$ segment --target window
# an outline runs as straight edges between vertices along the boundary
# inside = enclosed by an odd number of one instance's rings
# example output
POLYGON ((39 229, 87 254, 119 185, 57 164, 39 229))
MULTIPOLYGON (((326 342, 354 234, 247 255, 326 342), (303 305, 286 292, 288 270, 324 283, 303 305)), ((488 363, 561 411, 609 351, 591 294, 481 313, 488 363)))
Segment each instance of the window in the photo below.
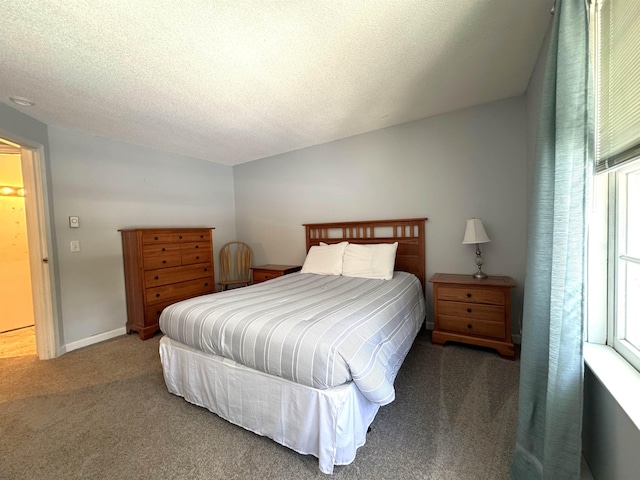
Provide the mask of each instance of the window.
POLYGON ((615 327, 612 346, 640 370, 640 363, 635 361, 640 358, 640 162, 634 162, 628 167, 621 170, 615 174, 617 195, 616 202, 616 244, 613 252, 616 272, 615 307, 615 327))
POLYGON ((596 124, 597 128, 596 167, 593 195, 594 204, 589 231, 588 305, 587 340, 610 345, 640 371, 640 80, 640 16, 640 0, 596 0, 595 7, 596 124))

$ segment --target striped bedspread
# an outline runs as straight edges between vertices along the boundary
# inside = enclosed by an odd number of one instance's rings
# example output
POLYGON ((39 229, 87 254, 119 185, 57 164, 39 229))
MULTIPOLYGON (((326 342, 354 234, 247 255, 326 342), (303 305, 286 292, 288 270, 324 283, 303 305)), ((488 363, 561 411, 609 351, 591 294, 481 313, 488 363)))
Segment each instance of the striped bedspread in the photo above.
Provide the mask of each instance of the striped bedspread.
POLYGON ((229 358, 246 366, 302 384, 322 389, 352 381, 371 402, 383 405, 395 400, 393 384, 396 375, 425 317, 425 300, 419 280, 414 275, 396 271, 391 281, 295 273, 252 286, 189 299, 167 307, 160 316, 160 329, 171 338, 201 351, 229 358))

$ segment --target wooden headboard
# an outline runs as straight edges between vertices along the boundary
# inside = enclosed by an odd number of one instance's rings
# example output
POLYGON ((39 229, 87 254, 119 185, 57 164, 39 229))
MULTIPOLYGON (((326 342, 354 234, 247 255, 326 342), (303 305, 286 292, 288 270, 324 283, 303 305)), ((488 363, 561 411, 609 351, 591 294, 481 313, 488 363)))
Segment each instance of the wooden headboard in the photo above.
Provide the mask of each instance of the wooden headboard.
POLYGON ((395 270, 404 271, 414 274, 420 280, 425 291, 426 283, 426 278, 425 222, 428 218, 415 218, 411 219, 379 220, 364 221, 304 224, 306 231, 306 246, 307 250, 321 242, 329 243, 338 243, 344 241, 362 244, 387 243, 398 242, 395 265, 395 270))

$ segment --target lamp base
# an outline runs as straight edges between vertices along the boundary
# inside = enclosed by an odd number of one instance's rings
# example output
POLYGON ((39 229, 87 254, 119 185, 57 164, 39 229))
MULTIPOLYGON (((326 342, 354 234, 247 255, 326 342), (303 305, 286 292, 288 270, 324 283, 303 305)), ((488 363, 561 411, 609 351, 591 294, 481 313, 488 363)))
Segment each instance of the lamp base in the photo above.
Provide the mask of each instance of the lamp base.
POLYGON ((475 272, 477 273, 472 274, 472 277, 478 279, 484 279, 488 278, 488 275, 485 273, 481 271, 475 272))

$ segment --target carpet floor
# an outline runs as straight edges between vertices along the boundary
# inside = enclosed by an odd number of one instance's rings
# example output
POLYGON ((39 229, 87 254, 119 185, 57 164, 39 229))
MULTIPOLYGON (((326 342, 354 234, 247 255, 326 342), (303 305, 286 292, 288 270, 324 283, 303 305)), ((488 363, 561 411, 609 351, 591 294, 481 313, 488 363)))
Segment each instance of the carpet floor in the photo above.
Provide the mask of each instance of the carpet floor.
POLYGON ((502 359, 493 351, 453 344, 443 347, 431 345, 429 332, 420 332, 396 379, 396 400, 379 411, 365 442, 351 465, 335 467, 333 477, 320 473, 316 457, 304 456, 225 421, 211 413, 166 392, 158 352, 159 335, 143 343, 136 335, 124 336, 69 353, 53 360, 39 361, 34 355, 0 359, 0 478, 4 480, 137 479, 306 479, 310 478, 369 479, 508 480, 508 468, 515 439, 519 367, 519 362, 502 359))

